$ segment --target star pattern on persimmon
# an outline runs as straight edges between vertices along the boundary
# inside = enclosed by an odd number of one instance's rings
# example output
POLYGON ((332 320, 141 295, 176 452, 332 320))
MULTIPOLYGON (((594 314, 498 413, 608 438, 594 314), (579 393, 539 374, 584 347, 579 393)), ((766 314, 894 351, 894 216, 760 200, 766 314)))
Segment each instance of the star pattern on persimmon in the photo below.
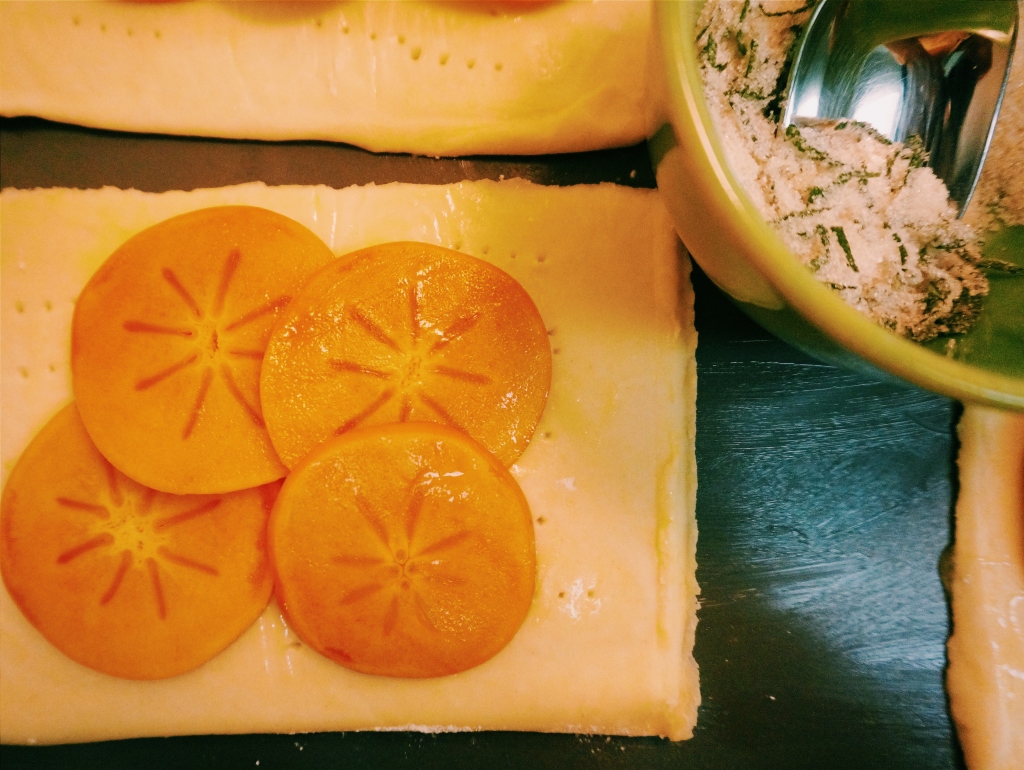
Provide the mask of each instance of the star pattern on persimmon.
POLYGON ((342 422, 334 432, 339 435, 355 428, 396 398, 400 399, 398 420, 404 422, 409 419, 415 400, 426 407, 442 421, 465 433, 465 428, 439 401, 430 395, 428 386, 423 383, 423 375, 433 375, 483 387, 492 383, 492 378, 488 375, 446 365, 432 360, 442 350, 456 343, 480 321, 482 314, 478 311, 457 319, 445 330, 434 329, 432 335, 423 334, 424 330, 433 328, 423 317, 416 285, 410 283, 406 288, 406 299, 409 309, 410 331, 407 339, 397 340, 365 310, 356 305, 350 305, 347 312, 348 319, 360 327, 365 334, 390 350, 397 361, 396 365, 386 368, 373 367, 352 360, 332 359, 328 362, 334 371, 362 376, 380 381, 380 393, 359 411, 342 422))
POLYGON ((189 374, 196 379, 195 394, 184 417, 181 436, 183 440, 192 436, 213 383, 218 380, 255 424, 265 427, 259 403, 247 397, 239 383, 252 378, 251 374, 240 375, 237 368, 245 361, 261 363, 271 328, 267 326, 259 345, 246 344, 237 333, 248 328, 252 324, 270 319, 291 300, 289 296, 281 296, 232 318, 225 317, 224 305, 241 258, 240 250, 234 248, 226 257, 211 304, 204 308, 171 268, 163 267, 160 278, 182 305, 182 321, 178 324, 156 323, 143 319, 129 319, 121 327, 130 334, 162 335, 180 341, 180 354, 164 367, 140 377, 134 385, 136 391, 146 391, 173 377, 189 374))
POLYGON ((99 605, 106 605, 117 595, 127 574, 135 568, 145 573, 152 592, 155 610, 159 618, 166 619, 168 611, 163 574, 169 570, 186 569, 217 577, 219 572, 215 565, 205 563, 182 552, 169 543, 170 530, 184 523, 213 512, 221 505, 221 498, 211 498, 197 504, 193 503, 182 505, 177 497, 140 486, 123 476, 106 462, 106 487, 95 498, 82 499, 59 496, 53 500, 56 505, 66 510, 79 511, 88 518, 88 534, 78 543, 58 554, 56 558, 57 565, 71 565, 78 559, 88 553, 114 550, 117 554, 117 565, 99 596, 99 605))
POLYGON ((445 571, 446 554, 473 536, 469 530, 462 530, 428 543, 421 543, 417 532, 428 484, 426 474, 421 472, 407 485, 405 508, 398 517, 383 516, 361 492, 355 495, 356 507, 380 546, 378 555, 336 555, 331 560, 332 564, 340 568, 357 570, 361 579, 339 600, 342 605, 354 604, 382 593, 391 593, 381 624, 383 635, 390 635, 395 627, 402 604, 411 605, 415 617, 429 630, 438 631, 421 594, 421 589, 427 585, 460 585, 466 582, 465 577, 445 571))

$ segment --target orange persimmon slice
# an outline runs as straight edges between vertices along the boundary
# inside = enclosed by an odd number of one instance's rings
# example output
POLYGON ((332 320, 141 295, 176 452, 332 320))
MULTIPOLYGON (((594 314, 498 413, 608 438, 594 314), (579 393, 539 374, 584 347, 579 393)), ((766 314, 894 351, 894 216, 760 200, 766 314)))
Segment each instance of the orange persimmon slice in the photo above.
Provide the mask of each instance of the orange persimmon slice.
POLYGON ((233 206, 203 209, 168 219, 130 238, 96 271, 76 303, 72 336, 73 387, 82 418, 97 447, 120 471, 146 486, 172 493, 217 493, 259 486, 287 473, 273 449, 264 425, 259 398, 259 372, 266 344, 275 320, 308 275, 335 258, 327 246, 308 229, 284 216, 256 207, 233 206))
POLYGON ((357 427, 408 421, 429 421, 447 424, 474 437, 508 466, 524 451, 543 412, 550 386, 551 356, 547 332, 533 301, 519 283, 499 268, 473 257, 425 243, 401 242, 379 245, 347 255, 314 275, 284 312, 269 341, 261 375, 261 400, 271 440, 285 464, 291 467, 322 442, 357 427))
POLYGON ((219 496, 174 496, 145 488, 115 470, 93 446, 73 403, 57 414, 32 441, 11 473, 0 503, 0 570, 10 594, 30 622, 65 655, 99 672, 130 679, 159 679, 194 669, 227 647, 257 618, 268 602, 274 586, 266 548, 266 524, 280 483, 219 496))
POLYGON ((269 524, 268 545, 278 581, 277 597, 292 628, 310 646, 349 669, 371 674, 400 677, 432 677, 457 673, 489 660, 511 640, 527 615, 534 591, 536 563, 533 527, 528 504, 516 481, 497 459, 476 442, 453 428, 437 424, 411 422, 357 429, 322 445, 292 470, 279 495, 269 524))

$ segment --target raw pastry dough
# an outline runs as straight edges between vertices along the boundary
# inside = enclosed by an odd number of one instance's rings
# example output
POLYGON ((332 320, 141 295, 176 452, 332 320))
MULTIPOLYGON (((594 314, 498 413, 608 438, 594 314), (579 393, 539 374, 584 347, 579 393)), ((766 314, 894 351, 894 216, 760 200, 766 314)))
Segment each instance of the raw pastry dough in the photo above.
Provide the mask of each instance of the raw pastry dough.
POLYGON ((151 735, 377 729, 448 730, 506 729, 690 737, 700 697, 693 648, 696 609, 694 504, 695 344, 688 267, 658 193, 608 185, 555 188, 515 180, 438 186, 392 185, 347 188, 246 186, 156 194, 117 190, 5 190, 0 197, 3 224, 0 382, 3 477, 34 434, 71 396, 68 369, 70 322, 75 296, 102 260, 128 236, 166 217, 200 207, 231 203, 261 205, 308 225, 338 254, 386 240, 425 240, 490 260, 512 274, 532 295, 549 330, 555 366, 549 403, 531 445, 512 469, 533 510, 538 552, 538 588, 527 620, 509 646, 485 664, 456 676, 430 680, 395 680, 362 675, 341 668, 297 642, 273 604, 237 643, 198 670, 173 679, 142 683, 107 677, 75 664, 46 643, 19 613, 5 590, 0 592, 0 731, 3 742, 65 742, 151 735))
POLYGON ((948 644, 949 662, 947 681, 951 707, 968 767, 972 770, 1013 770, 1024 767, 1024 415, 977 407, 967 407, 960 423, 960 491, 957 506, 952 594, 954 632, 948 644))
POLYGON ((511 3, 503 2, 164 3, 0 2, 3 45, 0 49, 0 114, 32 115, 95 127, 132 131, 259 139, 320 139, 350 143, 372 150, 436 155, 557 153, 630 145, 645 139, 646 58, 651 15, 649 0, 593 0, 586 2, 511 3))

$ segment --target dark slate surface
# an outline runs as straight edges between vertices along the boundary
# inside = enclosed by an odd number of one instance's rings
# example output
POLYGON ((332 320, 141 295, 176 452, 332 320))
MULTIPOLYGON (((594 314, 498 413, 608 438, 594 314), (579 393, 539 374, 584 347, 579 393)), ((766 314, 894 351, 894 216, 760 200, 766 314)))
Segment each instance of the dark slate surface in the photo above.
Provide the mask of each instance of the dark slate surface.
MULTIPOLYGON (((0 747, 3 768, 257 767, 264 768, 522 768, 899 768, 933 770, 962 767, 942 686, 949 618, 936 564, 951 535, 955 403, 908 387, 880 384, 807 358, 748 321, 697 269, 694 278, 698 332, 698 573, 703 595, 696 645, 704 700, 694 740, 679 744, 653 739, 498 733, 429 736, 403 733, 185 737, 52 747, 0 747)), ((277 144, 131 136, 18 119, 0 121, 0 183, 6 187, 113 185, 147 190, 186 189, 253 181, 341 186, 374 181, 438 182, 520 176, 549 185, 614 181, 639 186, 654 185, 644 146, 571 156, 448 159, 379 155, 344 146, 316 143, 277 144)))

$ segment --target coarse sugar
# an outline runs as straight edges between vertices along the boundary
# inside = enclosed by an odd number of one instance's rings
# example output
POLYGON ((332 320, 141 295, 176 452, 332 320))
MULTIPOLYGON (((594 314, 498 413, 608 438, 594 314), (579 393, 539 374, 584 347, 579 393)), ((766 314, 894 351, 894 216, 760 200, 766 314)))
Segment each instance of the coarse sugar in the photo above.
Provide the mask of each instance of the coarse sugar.
POLYGON ((765 1, 713 0, 705 5, 698 23, 697 43, 700 69, 713 122, 732 167, 757 209, 801 261, 849 304, 896 333, 919 341, 968 330, 977 314, 989 283, 979 268, 980 244, 971 225, 959 219, 944 185, 927 166, 927 154, 916 137, 904 143, 893 143, 865 124, 844 120, 799 127, 780 125, 794 44, 814 9, 814 0, 779 0, 765 1))

